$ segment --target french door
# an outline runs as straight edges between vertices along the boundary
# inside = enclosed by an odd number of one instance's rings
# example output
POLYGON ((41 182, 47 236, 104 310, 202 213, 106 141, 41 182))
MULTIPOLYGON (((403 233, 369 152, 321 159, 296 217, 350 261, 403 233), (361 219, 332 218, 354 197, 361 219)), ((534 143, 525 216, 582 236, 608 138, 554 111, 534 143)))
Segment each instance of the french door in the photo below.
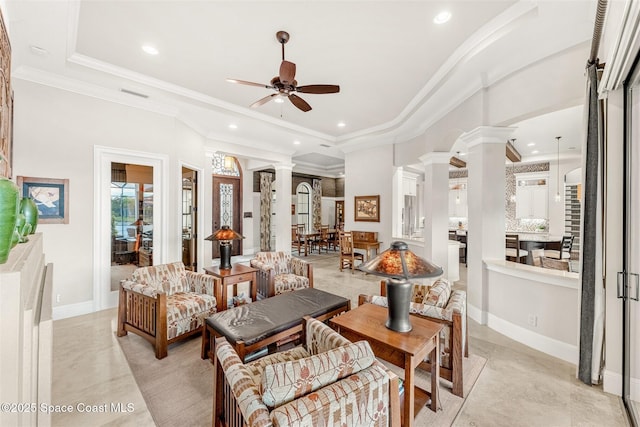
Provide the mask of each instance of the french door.
POLYGON ((623 378, 622 397, 632 425, 638 427, 640 420, 640 301, 638 303, 640 286, 640 132, 640 54, 625 81, 625 131, 624 154, 625 161, 624 170, 625 179, 624 204, 623 261, 623 271, 619 285, 618 296, 622 299, 623 309, 623 365, 622 372, 623 378))

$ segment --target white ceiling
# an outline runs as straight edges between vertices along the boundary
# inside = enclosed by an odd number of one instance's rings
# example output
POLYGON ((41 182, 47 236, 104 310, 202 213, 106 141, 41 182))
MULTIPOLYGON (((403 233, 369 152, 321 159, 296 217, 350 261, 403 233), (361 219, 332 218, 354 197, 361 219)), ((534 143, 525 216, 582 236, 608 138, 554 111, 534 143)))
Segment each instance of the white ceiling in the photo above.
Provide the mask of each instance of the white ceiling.
MULTIPOLYGON (((412 122, 427 121, 429 111, 442 105, 441 99, 454 98, 459 89, 470 85, 487 86, 528 65, 590 40, 593 29, 594 0, 554 1, 466 0, 442 1, 186 1, 6 1, 13 52, 13 70, 16 77, 99 96, 177 116, 213 142, 224 141, 255 148, 257 141, 262 148, 288 155, 303 169, 337 176, 343 166, 344 150, 368 137, 402 142, 401 135, 412 134, 412 122), (228 83, 226 77, 267 84, 278 73, 282 49, 274 34, 279 30, 287 30, 292 38, 285 46, 286 59, 297 64, 297 84, 338 84, 341 89, 339 94, 299 94, 314 108, 305 114, 287 102, 280 104, 270 102, 256 109, 247 108, 255 101, 273 92, 269 89, 228 83), (448 24, 434 25, 433 17, 443 9, 453 13, 448 24), (155 46, 160 53, 152 57, 140 49, 144 43, 155 46), (123 93, 124 89, 147 95, 146 99, 123 93)), ((573 108, 514 125, 517 149, 529 156, 525 143, 535 141, 541 154, 555 153, 554 136, 563 136, 563 145, 579 147, 579 128, 582 121, 581 108, 573 108)))

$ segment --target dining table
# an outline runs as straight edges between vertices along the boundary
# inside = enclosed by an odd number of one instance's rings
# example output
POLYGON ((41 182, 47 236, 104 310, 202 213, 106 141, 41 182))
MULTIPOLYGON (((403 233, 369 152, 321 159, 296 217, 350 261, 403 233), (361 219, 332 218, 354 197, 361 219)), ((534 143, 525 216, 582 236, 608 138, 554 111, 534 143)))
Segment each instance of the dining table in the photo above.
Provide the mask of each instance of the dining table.
MULTIPOLYGON (((321 235, 321 230, 311 230, 298 234, 303 238, 304 244, 304 256, 306 256, 310 253, 313 253, 313 244, 321 235)), ((334 236, 337 231, 336 229, 329 229, 328 233, 330 240, 334 236)), ((320 255, 320 247, 318 244, 318 252, 320 255)))
POLYGON ((547 233, 524 233, 518 232, 520 248, 529 251, 526 259, 526 263, 533 266, 533 258, 532 251, 539 249, 548 249, 560 247, 562 240, 562 235, 551 235, 547 233))

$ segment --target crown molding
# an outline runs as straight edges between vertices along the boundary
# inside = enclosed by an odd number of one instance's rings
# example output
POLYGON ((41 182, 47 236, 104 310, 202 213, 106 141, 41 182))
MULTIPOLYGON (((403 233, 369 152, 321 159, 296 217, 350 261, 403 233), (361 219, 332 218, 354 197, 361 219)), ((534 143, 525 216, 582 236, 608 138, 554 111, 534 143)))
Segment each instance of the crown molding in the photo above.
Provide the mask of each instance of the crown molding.
POLYGON ((303 134, 328 141, 335 142, 336 138, 330 135, 319 132, 272 117, 247 108, 238 106, 181 86, 177 85, 117 66, 96 59, 88 56, 77 53, 73 53, 67 59, 68 62, 109 74, 170 93, 184 97, 191 100, 200 102, 207 105, 215 107, 225 113, 232 113, 267 123, 303 134))
POLYGON ((78 94, 103 100, 168 116, 177 117, 179 113, 179 109, 173 106, 162 104, 147 98, 140 98, 90 83, 26 66, 21 66, 12 72, 12 78, 31 82, 78 94))

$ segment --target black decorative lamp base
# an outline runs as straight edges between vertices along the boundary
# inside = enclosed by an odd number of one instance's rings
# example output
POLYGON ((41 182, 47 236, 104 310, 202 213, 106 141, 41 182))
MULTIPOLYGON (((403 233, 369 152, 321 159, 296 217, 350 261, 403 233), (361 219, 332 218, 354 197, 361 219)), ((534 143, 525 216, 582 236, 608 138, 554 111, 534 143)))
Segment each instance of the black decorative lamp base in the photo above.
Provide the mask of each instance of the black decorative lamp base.
POLYGON ((223 244, 221 241, 220 248, 220 263, 219 268, 222 269, 230 269, 232 268, 231 261, 231 253, 232 245, 230 244, 223 244))
POLYGON ((409 311, 413 284, 405 280, 387 279, 386 288, 388 307, 388 318, 385 324, 386 327, 397 332, 408 332, 412 330, 412 326, 410 322, 409 311))

